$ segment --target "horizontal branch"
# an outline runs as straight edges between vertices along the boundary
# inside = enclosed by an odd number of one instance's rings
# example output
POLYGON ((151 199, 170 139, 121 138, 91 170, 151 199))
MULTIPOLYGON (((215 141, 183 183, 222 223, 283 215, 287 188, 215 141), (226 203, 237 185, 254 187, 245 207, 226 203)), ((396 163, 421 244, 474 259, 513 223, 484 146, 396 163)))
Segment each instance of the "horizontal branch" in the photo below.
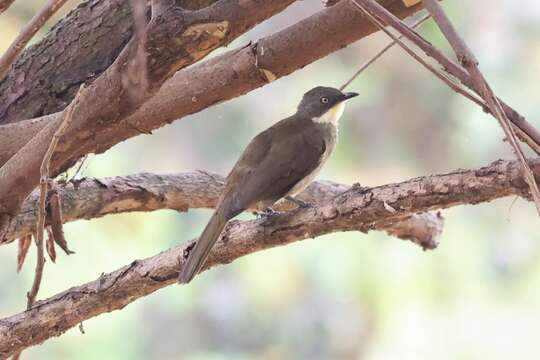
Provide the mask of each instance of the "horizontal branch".
MULTIPOLYGON (((220 240, 213 249, 204 270, 220 264, 227 264, 242 256, 261 250, 340 231, 369 231, 378 223, 395 221, 415 213, 441 209, 464 204, 475 204, 510 195, 526 196, 527 186, 520 173, 519 163, 513 161, 498 161, 486 167, 473 170, 458 170, 447 174, 416 178, 400 183, 370 188, 355 186, 337 197, 312 208, 303 208, 256 220, 229 223, 220 240)), ((40 343, 53 336, 58 336, 83 321, 103 313, 123 308, 128 304, 161 288, 175 282, 186 248, 192 246, 193 240, 143 260, 138 260, 113 272, 101 275, 97 280, 72 288, 50 298, 36 303, 32 309, 0 320, 0 358, 6 357, 21 349, 40 343)), ((537 178, 540 179, 540 160, 529 162, 537 178)))
MULTIPOLYGON (((224 177, 220 175, 201 171, 177 174, 159 175, 146 173, 127 176, 99 179, 90 178, 70 181, 66 184, 58 184, 56 190, 61 198, 63 221, 68 222, 81 219, 92 219, 111 214, 138 211, 152 211, 162 209, 173 209, 179 211, 200 208, 214 208, 224 187, 224 177)), ((436 246, 444 221, 442 217, 432 213, 414 214, 400 222, 379 225, 376 229, 386 231, 393 236, 410 240, 426 248, 432 248, 436 246)), ((0 245, 10 243, 14 240, 32 234, 35 229, 39 199, 39 191, 34 191, 26 200, 20 213, 11 224, 5 239, 0 245)), ((318 204, 328 201, 348 190, 350 186, 327 181, 319 181, 311 184, 298 198, 309 203, 318 204)), ((281 211, 293 209, 297 206, 285 200, 275 205, 275 209, 281 211)))

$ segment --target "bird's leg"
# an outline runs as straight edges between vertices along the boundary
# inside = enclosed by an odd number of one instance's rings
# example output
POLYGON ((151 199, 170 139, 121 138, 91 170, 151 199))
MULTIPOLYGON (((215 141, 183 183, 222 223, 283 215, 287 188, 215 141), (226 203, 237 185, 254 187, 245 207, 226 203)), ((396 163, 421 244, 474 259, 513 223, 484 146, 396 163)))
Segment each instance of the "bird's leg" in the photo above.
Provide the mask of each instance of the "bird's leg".
POLYGON ((291 196, 286 196, 285 199, 293 203, 299 207, 297 208, 309 208, 313 207, 313 205, 307 202, 305 202, 299 199, 297 199, 291 196))
POLYGON ((278 213, 278 211, 276 211, 272 208, 270 207, 266 207, 268 208, 263 209, 261 213, 266 216, 270 216, 278 213))
POLYGON ((275 210, 270 207, 267 207, 262 210, 258 211, 254 211, 253 214, 258 218, 269 217, 278 214, 279 212, 275 210))

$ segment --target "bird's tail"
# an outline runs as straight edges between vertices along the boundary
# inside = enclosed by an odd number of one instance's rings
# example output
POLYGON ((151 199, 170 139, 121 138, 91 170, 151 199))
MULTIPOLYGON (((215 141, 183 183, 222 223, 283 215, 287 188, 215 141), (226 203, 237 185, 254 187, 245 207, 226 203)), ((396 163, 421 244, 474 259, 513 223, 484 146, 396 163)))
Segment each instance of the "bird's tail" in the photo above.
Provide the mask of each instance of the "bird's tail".
POLYGON ((199 271, 200 271, 206 260, 212 247, 219 237, 228 220, 232 217, 225 214, 222 208, 218 208, 214 213, 207 225, 198 239, 194 247, 190 252, 186 261, 183 265, 177 281, 181 284, 186 284, 190 282, 199 271))

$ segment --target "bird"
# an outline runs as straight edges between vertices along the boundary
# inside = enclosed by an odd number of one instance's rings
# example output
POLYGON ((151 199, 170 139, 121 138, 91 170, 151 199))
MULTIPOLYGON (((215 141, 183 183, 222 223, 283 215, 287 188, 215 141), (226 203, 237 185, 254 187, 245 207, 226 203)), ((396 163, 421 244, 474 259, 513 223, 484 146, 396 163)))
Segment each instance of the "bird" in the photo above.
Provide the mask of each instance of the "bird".
POLYGON ((305 92, 294 114, 278 122, 260 133, 252 139, 226 178, 225 185, 214 212, 205 228, 190 251, 181 267, 178 279, 179 284, 188 284, 204 265, 212 247, 217 240, 228 221, 247 209, 254 208, 261 210, 266 209, 271 211, 271 206, 284 197, 300 207, 311 206, 293 197, 310 184, 326 162, 336 146, 338 131, 338 122, 344 111, 346 101, 360 94, 352 92, 346 92, 330 87, 319 86, 305 92))

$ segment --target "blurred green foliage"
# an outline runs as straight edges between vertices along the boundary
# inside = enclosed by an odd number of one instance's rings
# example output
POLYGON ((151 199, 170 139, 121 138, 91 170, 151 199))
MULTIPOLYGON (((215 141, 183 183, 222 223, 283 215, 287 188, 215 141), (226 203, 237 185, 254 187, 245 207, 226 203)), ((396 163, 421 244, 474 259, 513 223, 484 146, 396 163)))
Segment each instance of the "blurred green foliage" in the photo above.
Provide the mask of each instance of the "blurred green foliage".
MULTIPOLYGON (((381 234, 339 233, 248 256, 225 267, 216 268, 198 277, 189 287, 168 287, 121 310, 84 322, 85 335, 74 329, 24 353, 24 358, 85 359, 382 359, 536 359, 540 350, 540 233, 534 207, 520 199, 504 199, 487 204, 445 210, 446 226, 439 249, 426 253, 408 243, 381 234)), ((341 122, 339 146, 320 177, 335 181, 376 185, 459 168, 477 167, 512 155, 496 122, 470 103, 456 95, 396 47, 373 66, 349 87, 363 95, 349 105, 341 122)), ((151 136, 141 136, 118 145, 105 154, 87 159, 83 176, 112 176, 144 171, 166 173, 203 169, 226 174, 249 140, 261 130, 291 113, 304 91, 316 85, 338 86, 388 39, 379 33, 248 95, 211 108, 170 125, 151 136)), ((540 127, 539 83, 540 77, 540 5, 537 1, 485 0, 473 1, 447 0, 445 6, 481 62, 481 66, 496 92, 540 127)), ((60 257, 55 265, 47 263, 41 299, 115 269, 138 258, 143 258, 198 235, 211 213, 207 210, 179 214, 171 211, 118 215, 67 224, 66 233, 77 255, 60 257)), ((0 277, 0 317, 24 310, 26 290, 30 287, 35 258, 31 255, 21 275, 15 276, 15 246, 0 247, 0 261, 4 265, 0 277)), ((299 2, 236 41, 231 48, 270 34, 320 9, 319 1, 299 2)), ((41 3, 19 0, 0 20, 0 49, 4 49, 41 3)), ((437 45, 448 49, 433 23, 420 30, 437 45)))

